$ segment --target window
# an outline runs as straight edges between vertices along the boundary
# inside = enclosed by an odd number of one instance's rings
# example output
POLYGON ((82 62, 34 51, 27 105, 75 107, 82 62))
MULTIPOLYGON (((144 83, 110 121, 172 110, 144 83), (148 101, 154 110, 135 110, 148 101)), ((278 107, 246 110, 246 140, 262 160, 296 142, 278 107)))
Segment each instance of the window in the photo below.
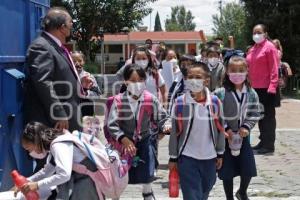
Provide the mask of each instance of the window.
POLYGON ((122 45, 108 45, 108 53, 123 53, 123 49, 122 45))

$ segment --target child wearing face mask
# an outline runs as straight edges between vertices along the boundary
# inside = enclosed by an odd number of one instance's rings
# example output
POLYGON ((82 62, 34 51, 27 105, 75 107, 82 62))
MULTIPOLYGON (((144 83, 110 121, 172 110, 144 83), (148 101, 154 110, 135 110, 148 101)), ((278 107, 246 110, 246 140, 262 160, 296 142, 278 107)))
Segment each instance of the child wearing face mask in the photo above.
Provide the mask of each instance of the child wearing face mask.
POLYGON ((184 81, 186 80, 187 74, 187 66, 191 65, 191 64, 195 63, 195 56, 187 55, 182 55, 180 58, 179 63, 180 69, 180 73, 173 83, 169 90, 168 99, 168 113, 171 113, 172 108, 176 98, 181 95, 185 92, 185 88, 184 81))
MULTIPOLYGON (((52 199, 62 199, 66 200, 70 199, 79 200, 86 199, 95 200, 104 199, 98 197, 97 190, 93 181, 89 176, 77 173, 72 169, 74 164, 81 164, 93 171, 97 171, 97 166, 83 154, 79 148, 71 142, 59 142, 60 137, 68 138, 75 137, 71 133, 50 128, 38 122, 29 122, 25 128, 22 137, 22 146, 29 152, 32 157, 40 159, 47 157, 47 162, 43 168, 32 176, 27 179, 29 182, 22 186, 21 191, 26 194, 31 191, 35 191, 39 193, 41 199, 47 199, 51 195, 52 199), (50 194, 54 187, 56 190, 56 197, 50 194)), ((18 198, 23 199, 19 193, 18 198)), ((19 192, 15 191, 15 195, 19 192)))
POLYGON ((223 109, 220 101, 216 96, 212 95, 206 86, 209 81, 209 69, 205 63, 197 63, 187 66, 187 79, 185 82, 185 86, 188 91, 177 98, 172 110, 172 131, 170 136, 169 149, 170 160, 169 161, 169 170, 177 169, 179 172, 180 182, 184 200, 207 200, 210 192, 216 180, 216 170, 222 166, 222 158, 225 146, 224 134, 219 131, 215 122, 216 119, 220 124, 223 124, 223 109), (214 103, 216 101, 216 109, 213 109, 214 103), (216 115, 212 113, 217 113, 216 115))
POLYGON ((209 68, 211 76, 210 77, 209 86, 210 91, 213 91, 218 88, 221 87, 222 83, 222 78, 225 71, 223 63, 222 64, 221 59, 220 57, 221 53, 219 49, 213 46, 213 47, 208 48, 207 53, 207 64, 209 68))
MULTIPOLYGON (((148 48, 143 46, 139 46, 141 47, 138 47, 134 50, 131 62, 132 64, 136 64, 145 70, 146 74, 145 85, 146 83, 146 89, 155 96, 162 102, 163 102, 164 107, 167 103, 167 91, 165 83, 165 81, 162 76, 160 72, 155 66, 148 48)), ((124 67, 120 69, 117 73, 117 76, 119 80, 123 80, 123 74, 126 67, 125 65, 124 67)), ((124 83, 120 91, 120 92, 124 92, 126 89, 126 85, 125 87, 124 83)))
POLYGON ((225 129, 227 133, 226 144, 224 156, 223 165, 219 172, 219 178, 223 180, 223 184, 227 200, 234 200, 233 191, 233 178, 239 175, 241 180, 239 190, 235 193, 238 200, 248 200, 247 191, 251 178, 257 175, 254 155, 250 145, 250 131, 258 121, 260 117, 259 100, 257 94, 253 88, 251 88, 247 75, 247 64, 244 57, 234 55, 229 60, 227 65, 225 79, 224 77, 223 87, 216 90, 215 93, 222 101, 224 109, 225 125, 225 129))
POLYGON ((151 185, 154 179, 154 175, 156 162, 156 154, 155 149, 156 141, 156 137, 153 132, 152 126, 156 125, 161 132, 166 133, 170 132, 171 124, 169 117, 156 97, 147 91, 146 90, 146 83, 147 75, 144 69, 137 63, 126 66, 124 73, 124 79, 128 90, 121 94, 121 100, 122 104, 121 108, 117 106, 117 101, 113 102, 107 121, 107 125, 110 133, 113 137, 123 145, 124 149, 124 153, 127 153, 138 161, 136 166, 132 166, 129 171, 129 184, 143 184, 143 191, 142 191, 144 199, 149 200, 154 199, 154 196, 151 185), (145 111, 148 102, 146 100, 146 95, 150 95, 152 101, 150 106, 151 112, 142 112, 142 108, 145 111))

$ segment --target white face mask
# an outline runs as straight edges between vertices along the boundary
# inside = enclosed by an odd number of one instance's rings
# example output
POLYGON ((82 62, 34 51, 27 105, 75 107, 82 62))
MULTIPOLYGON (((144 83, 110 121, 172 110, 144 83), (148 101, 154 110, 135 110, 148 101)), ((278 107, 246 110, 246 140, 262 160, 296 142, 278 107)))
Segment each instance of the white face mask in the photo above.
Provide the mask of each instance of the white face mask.
POLYGON ((138 97, 142 94, 146 87, 145 83, 143 82, 136 82, 134 83, 129 83, 127 87, 127 90, 133 95, 137 97, 138 97))
POLYGON ((204 80, 202 79, 188 79, 185 81, 186 87, 186 89, 189 90, 194 93, 198 93, 202 91, 203 91, 204 87, 204 80))
POLYGON ((217 65, 219 62, 219 58, 214 58, 216 57, 212 58, 208 58, 208 64, 209 64, 211 68, 213 68, 217 67, 217 65))
POLYGON ((36 159, 43 159, 47 156, 47 152, 40 153, 40 154, 35 151, 31 151, 29 154, 30 156, 36 159))
POLYGON ((264 41, 265 37, 265 34, 254 34, 253 37, 253 41, 258 44, 264 41))
POLYGON ((136 64, 144 69, 146 69, 149 63, 149 61, 147 60, 136 60, 135 63, 136 64))

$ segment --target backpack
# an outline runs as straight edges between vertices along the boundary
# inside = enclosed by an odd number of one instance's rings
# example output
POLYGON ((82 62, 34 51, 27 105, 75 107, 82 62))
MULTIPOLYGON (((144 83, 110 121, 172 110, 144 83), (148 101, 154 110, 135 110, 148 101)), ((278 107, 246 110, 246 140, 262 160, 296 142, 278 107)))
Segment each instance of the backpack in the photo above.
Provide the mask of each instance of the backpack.
MULTIPOLYGON (((211 95, 212 103, 213 105, 210 106, 211 113, 210 114, 213 118, 215 124, 219 132, 224 134, 227 135, 224 128, 220 122, 219 119, 220 113, 220 109, 221 103, 217 96, 213 95, 211 95)), ((180 135, 183 131, 183 113, 184 97, 186 96, 182 95, 177 98, 175 107, 177 115, 176 117, 177 131, 177 136, 181 136, 180 135)))
POLYGON ((128 185, 128 165, 125 160, 121 160, 117 152, 103 145, 100 140, 92 135, 83 133, 78 131, 73 131, 72 134, 65 129, 65 134, 60 136, 54 140, 51 144, 52 145, 58 142, 73 142, 74 145, 79 148, 84 155, 97 166, 97 171, 93 172, 87 169, 87 167, 81 164, 73 164, 73 171, 82 174, 88 175, 92 179, 95 184, 97 190, 98 196, 100 200, 104 200, 106 198, 118 198, 128 185))
MULTIPOLYGON (((118 111, 119 111, 119 117, 122 117, 122 111, 122 101, 122 97, 125 93, 120 93, 117 95, 109 97, 106 103, 106 107, 105 120, 103 129, 105 137, 107 141, 112 147, 114 149, 118 151, 122 158, 122 159, 127 161, 129 166, 131 166, 132 162, 133 161, 131 156, 127 155, 124 154, 123 146, 120 142, 115 140, 110 133, 107 125, 107 121, 111 108, 112 105, 114 101, 116 102, 118 111)), ((152 94, 149 92, 145 90, 142 95, 144 95, 144 100, 140 108, 139 117, 138 119, 134 137, 134 143, 136 143, 140 138, 142 120, 145 112, 148 113, 148 116, 151 116, 151 121, 153 122, 153 101, 152 94)), ((151 127, 155 128, 154 122, 151 127)))

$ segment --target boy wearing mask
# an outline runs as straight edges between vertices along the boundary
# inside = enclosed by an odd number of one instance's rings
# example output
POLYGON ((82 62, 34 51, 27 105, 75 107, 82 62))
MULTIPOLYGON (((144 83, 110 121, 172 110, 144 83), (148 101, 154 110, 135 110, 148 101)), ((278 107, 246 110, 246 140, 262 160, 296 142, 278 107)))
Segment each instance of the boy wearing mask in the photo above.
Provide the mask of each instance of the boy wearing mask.
POLYGON ((220 55, 221 53, 219 49, 215 47, 209 47, 207 53, 207 64, 209 68, 211 76, 210 77, 208 89, 209 87, 210 91, 214 91, 217 88, 221 87, 222 82, 222 78, 225 70, 223 63, 221 61, 220 55))

